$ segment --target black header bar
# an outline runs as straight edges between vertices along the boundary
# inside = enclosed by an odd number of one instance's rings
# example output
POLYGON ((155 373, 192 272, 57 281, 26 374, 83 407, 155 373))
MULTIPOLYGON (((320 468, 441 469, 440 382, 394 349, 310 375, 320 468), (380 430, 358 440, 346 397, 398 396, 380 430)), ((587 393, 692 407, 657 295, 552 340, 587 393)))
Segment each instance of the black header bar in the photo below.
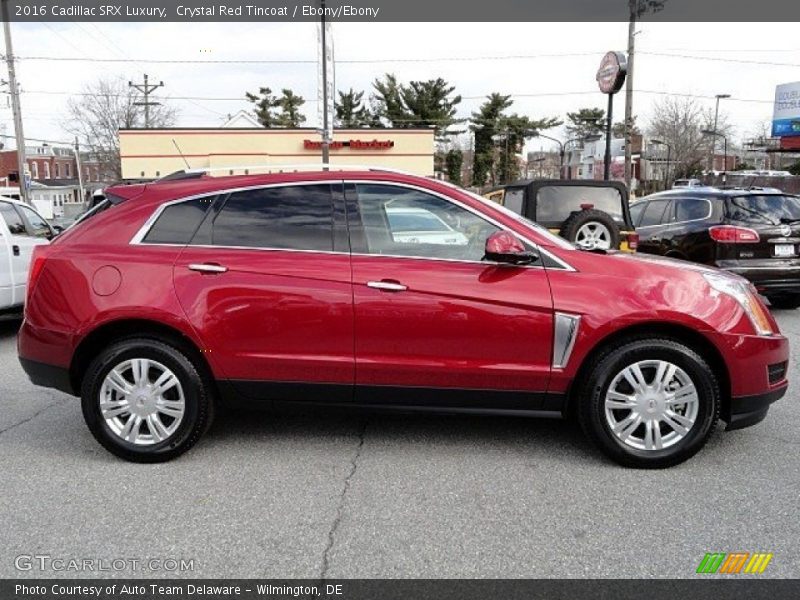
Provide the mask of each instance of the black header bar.
MULTIPOLYGON (((127 21, 172 22, 310 22, 320 20, 320 0, 132 0, 121 2, 113 0, 1 0, 8 6, 9 20, 14 21, 68 21, 123 22, 127 21)), ((629 19, 630 0, 349 0, 326 0, 326 19, 335 22, 621 22, 629 19)), ((800 3, 795 0, 760 0, 756 2, 733 2, 729 0, 663 0, 663 9, 655 11, 649 10, 641 17, 649 21, 680 22, 800 22, 800 3)), ((641 5, 652 5, 649 0, 638 0, 641 5)), ((408 39, 414 39, 411 30, 408 39)))

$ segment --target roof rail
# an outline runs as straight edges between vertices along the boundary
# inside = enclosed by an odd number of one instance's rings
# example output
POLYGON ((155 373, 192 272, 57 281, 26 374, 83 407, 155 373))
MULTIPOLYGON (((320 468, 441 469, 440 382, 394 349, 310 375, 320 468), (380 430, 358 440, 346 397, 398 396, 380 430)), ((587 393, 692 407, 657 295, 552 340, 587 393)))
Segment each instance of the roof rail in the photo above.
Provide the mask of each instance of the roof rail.
POLYGON ((340 171, 359 171, 364 170, 369 171, 388 172, 402 174, 415 175, 407 171, 393 168, 370 165, 335 164, 315 163, 301 163, 299 164, 235 165, 207 168, 193 168, 184 170, 178 172, 187 174, 208 173, 228 171, 256 171, 279 172, 297 172, 306 170, 315 171, 319 170, 340 171))

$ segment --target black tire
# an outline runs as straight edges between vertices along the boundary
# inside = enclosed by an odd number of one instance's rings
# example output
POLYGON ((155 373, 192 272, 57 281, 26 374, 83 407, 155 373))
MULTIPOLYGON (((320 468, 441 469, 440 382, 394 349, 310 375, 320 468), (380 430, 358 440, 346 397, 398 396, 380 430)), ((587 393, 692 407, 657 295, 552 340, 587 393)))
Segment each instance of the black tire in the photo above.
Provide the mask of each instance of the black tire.
POLYGON ((715 429, 720 410, 720 393, 717 379, 706 361, 692 349, 674 340, 657 338, 635 338, 628 342, 617 345, 600 354, 588 366, 586 379, 576 398, 579 421, 584 432, 606 455, 621 465, 639 468, 666 468, 680 463, 690 458, 700 450, 715 429), (673 445, 659 450, 634 448, 619 440, 612 431, 605 414, 605 397, 615 377, 629 365, 648 360, 667 361, 683 370, 694 385, 698 395, 698 411, 693 425, 683 437, 673 445))
POLYGON ((800 295, 780 295, 778 296, 769 296, 767 297, 772 308, 779 309, 786 309, 788 310, 800 307, 800 295))
POLYGON ((560 230, 560 236, 575 244, 579 232, 582 227, 593 222, 603 225, 609 232, 611 239, 609 240, 611 249, 619 249, 620 245, 620 229, 608 213, 594 209, 589 209, 573 212, 564 222, 560 230))
POLYGON ((81 394, 83 416, 91 432, 101 445, 116 456, 134 462, 151 463, 168 461, 182 454, 191 448, 210 427, 214 416, 213 385, 204 369, 200 368, 179 348, 155 339, 137 337, 122 340, 107 347, 92 361, 83 380, 81 394), (185 405, 183 415, 172 434, 162 441, 146 445, 136 445, 123 439, 112 430, 102 415, 100 407, 100 393, 105 378, 112 369, 125 361, 138 358, 149 359, 167 367, 177 378, 183 391, 185 405))

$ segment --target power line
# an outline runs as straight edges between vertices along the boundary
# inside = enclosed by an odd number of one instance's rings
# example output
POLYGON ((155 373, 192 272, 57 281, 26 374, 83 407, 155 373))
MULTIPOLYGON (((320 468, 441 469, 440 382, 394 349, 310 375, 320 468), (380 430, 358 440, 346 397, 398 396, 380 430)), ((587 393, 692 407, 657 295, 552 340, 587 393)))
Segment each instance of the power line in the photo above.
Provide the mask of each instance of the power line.
MULTIPOLYGON (((317 64, 316 59, 126 59, 94 57, 26 56, 18 60, 39 61, 87 62, 110 63, 128 62, 134 60, 140 63, 163 64, 317 64)), ((543 58, 564 58, 590 56, 596 56, 598 52, 575 52, 571 53, 553 53, 526 55, 506 55, 467 57, 461 56, 426 58, 407 58, 353 59, 336 59, 337 64, 361 64, 400 63, 451 62, 458 62, 502 60, 525 60, 543 58)))
MULTIPOLYGON (((143 64, 207 64, 211 65, 228 64, 310 64, 317 64, 315 59, 138 59, 99 57, 26 56, 19 56, 18 60, 38 61, 113 63, 124 63, 132 61, 143 64)), ((531 60, 553 58, 570 58, 592 56, 598 56, 603 52, 589 52, 553 53, 511 55, 461 56, 413 58, 337 59, 337 64, 423 63, 520 60, 531 60)), ((749 64, 763 66, 800 67, 799 63, 742 59, 663 52, 641 51, 639 53, 644 55, 687 60, 711 61, 738 64, 749 64)), ((712 52, 704 50, 694 50, 698 52, 712 52)), ((790 50, 781 50, 776 52, 790 52, 790 50)))
POLYGON ((706 61, 739 64, 748 64, 762 66, 799 67, 800 63, 794 63, 767 61, 744 59, 737 59, 721 57, 703 56, 657 52, 640 51, 639 53, 651 56, 692 60, 706 61))
MULTIPOLYGON (((514 98, 559 97, 563 96, 596 95, 601 94, 596 90, 587 90, 585 91, 543 92, 531 93, 514 93, 506 94, 514 98)), ((244 97, 181 96, 165 96, 163 100, 212 101, 246 101, 244 97)), ((687 97, 713 100, 715 96, 709 95, 637 89, 635 93, 669 96, 687 97)), ((22 94, 45 95, 90 96, 94 93, 45 90, 22 90, 22 94)), ((774 104, 772 99, 753 99, 732 97, 729 101, 748 103, 774 104)), ((473 100, 484 99, 488 95, 461 96, 465 100, 473 100)), ((310 104, 316 103, 317 99, 306 99, 305 103, 310 104)), ((110 96, 122 97, 122 94, 110 94, 110 96)))

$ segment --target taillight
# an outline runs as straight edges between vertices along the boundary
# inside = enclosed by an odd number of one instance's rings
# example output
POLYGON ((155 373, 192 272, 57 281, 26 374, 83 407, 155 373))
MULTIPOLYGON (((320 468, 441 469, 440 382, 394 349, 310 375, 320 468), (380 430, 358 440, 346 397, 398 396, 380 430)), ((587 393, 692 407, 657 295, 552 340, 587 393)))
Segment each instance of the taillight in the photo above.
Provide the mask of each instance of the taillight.
POLYGON ((715 242, 736 244, 739 243, 756 243, 760 241, 760 236, 755 230, 748 228, 727 225, 710 227, 709 232, 710 236, 715 242))
POLYGON ((26 306, 29 302, 33 291, 38 279, 42 272, 50 249, 49 245, 39 245, 34 247, 31 260, 27 283, 26 300, 26 306))
POLYGON ((638 233, 629 233, 627 236, 629 250, 637 250, 639 242, 640 237, 638 233))

